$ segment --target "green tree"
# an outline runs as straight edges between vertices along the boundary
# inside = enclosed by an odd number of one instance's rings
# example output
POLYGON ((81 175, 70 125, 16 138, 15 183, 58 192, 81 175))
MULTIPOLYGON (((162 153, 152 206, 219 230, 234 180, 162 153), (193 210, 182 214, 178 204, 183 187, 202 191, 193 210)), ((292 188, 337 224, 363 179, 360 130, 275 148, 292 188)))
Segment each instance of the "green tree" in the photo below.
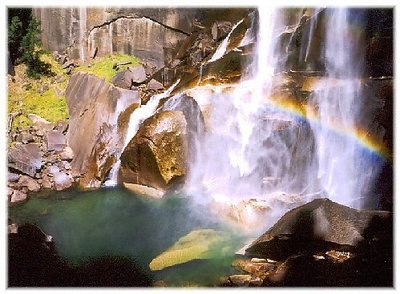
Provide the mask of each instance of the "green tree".
POLYGON ((22 52, 21 60, 26 64, 27 68, 27 75, 34 78, 39 78, 41 74, 50 74, 50 65, 42 61, 39 57, 45 52, 41 48, 42 44, 39 37, 41 32, 40 27, 40 22, 34 18, 32 18, 28 26, 26 34, 22 38, 20 47, 22 52))
POLYGON ((23 37, 22 24, 18 16, 13 16, 10 23, 8 33, 8 45, 10 57, 13 63, 15 64, 17 59, 22 56, 21 55, 21 50, 20 45, 23 37))

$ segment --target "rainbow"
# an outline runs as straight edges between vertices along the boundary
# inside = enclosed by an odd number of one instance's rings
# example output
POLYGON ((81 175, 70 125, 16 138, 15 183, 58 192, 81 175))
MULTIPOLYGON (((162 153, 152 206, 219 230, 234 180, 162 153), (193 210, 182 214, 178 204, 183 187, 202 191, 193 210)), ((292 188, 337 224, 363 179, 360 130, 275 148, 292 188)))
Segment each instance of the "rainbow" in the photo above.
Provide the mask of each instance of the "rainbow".
POLYGON ((269 100, 270 104, 281 110, 289 113, 295 116, 308 121, 311 123, 321 124, 330 131, 342 136, 350 138, 356 141, 358 145, 362 146, 364 148, 390 162, 393 162, 393 156, 391 150, 385 145, 379 141, 366 130, 361 128, 352 128, 343 124, 338 121, 328 124, 322 123, 317 111, 315 111, 312 107, 303 105, 293 99, 288 99, 288 97, 275 97, 269 100))

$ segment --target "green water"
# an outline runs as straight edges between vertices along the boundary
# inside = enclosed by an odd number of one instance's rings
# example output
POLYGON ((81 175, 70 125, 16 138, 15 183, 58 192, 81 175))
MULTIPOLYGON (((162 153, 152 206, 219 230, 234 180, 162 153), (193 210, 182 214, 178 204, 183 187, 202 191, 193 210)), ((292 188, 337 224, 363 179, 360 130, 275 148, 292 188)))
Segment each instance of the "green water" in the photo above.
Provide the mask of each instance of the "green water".
POLYGON ((231 263, 234 258, 234 251, 238 249, 243 245, 244 239, 216 220, 215 216, 209 214, 207 210, 200 207, 193 208, 188 199, 180 195, 175 195, 159 200, 149 199, 135 195, 122 188, 110 188, 89 192, 80 192, 72 191, 55 193, 44 198, 40 194, 33 197, 25 204, 9 209, 9 216, 13 222, 20 224, 27 223, 35 224, 54 237, 56 249, 61 256, 67 259, 70 264, 77 265, 94 258, 105 256, 118 256, 130 258, 156 281, 161 280, 165 281, 168 286, 213 286, 217 284, 220 277, 232 273, 231 263), (231 235, 230 244, 232 252, 214 259, 193 261, 154 272, 150 271, 148 266, 151 260, 170 247, 181 237, 196 229, 209 229, 221 230, 231 235))

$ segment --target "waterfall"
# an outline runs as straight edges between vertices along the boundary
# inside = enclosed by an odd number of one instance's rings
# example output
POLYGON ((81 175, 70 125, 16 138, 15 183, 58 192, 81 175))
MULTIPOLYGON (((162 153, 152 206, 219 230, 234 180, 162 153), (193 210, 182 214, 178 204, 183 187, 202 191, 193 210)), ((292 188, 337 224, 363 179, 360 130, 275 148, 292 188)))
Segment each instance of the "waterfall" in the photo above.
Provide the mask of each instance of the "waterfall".
MULTIPOLYGON (((325 12, 326 37, 322 54, 325 60, 326 76, 320 78, 319 90, 310 97, 306 105, 299 106, 300 110, 288 108, 281 97, 275 97, 274 83, 278 80, 281 72, 279 60, 285 60, 284 50, 276 50, 280 46, 277 38, 285 29, 281 10, 262 7, 258 9, 259 22, 256 53, 248 72, 237 85, 215 87, 211 90, 201 86, 191 90, 193 97, 202 96, 207 93, 210 104, 208 131, 202 139, 196 161, 192 163, 185 188, 188 194, 201 202, 215 201, 229 203, 237 203, 245 199, 255 198, 271 201, 284 195, 300 195, 304 202, 316 197, 328 197, 337 202, 356 208, 361 208, 365 197, 370 193, 374 178, 380 166, 372 166, 377 163, 367 158, 363 149, 356 137, 360 121, 361 112, 366 102, 360 91, 363 57, 362 46, 363 35, 352 27, 349 9, 332 9, 325 12)), ((308 58, 311 40, 303 40, 301 51, 303 58, 308 58)), ((221 52, 229 40, 229 33, 212 58, 222 58, 221 52)), ((316 29, 316 17, 311 20, 308 36, 312 38, 316 29)))
POLYGON ((231 30, 226 37, 220 44, 213 55, 207 63, 212 62, 221 58, 226 52, 227 47, 229 43, 230 37, 233 32, 243 21, 243 19, 241 20, 233 26, 231 30))
POLYGON ((117 155, 117 160, 110 171, 108 179, 104 182, 104 186, 108 187, 117 186, 117 181, 118 173, 121 163, 119 158, 123 151, 137 132, 142 122, 154 114, 158 106, 161 99, 168 97, 176 86, 180 81, 179 78, 172 86, 162 93, 152 96, 146 104, 141 106, 133 111, 129 119, 127 130, 125 135, 124 140, 123 146, 121 150, 117 155))
POLYGON ((327 11, 329 15, 326 34, 325 58, 326 68, 326 78, 321 81, 319 86, 320 90, 310 99, 309 104, 313 106, 317 105, 317 114, 320 122, 312 124, 313 130, 317 145, 318 173, 321 188, 325 190, 329 197, 338 202, 356 208, 363 208, 363 200, 370 194, 374 177, 379 167, 366 156, 353 136, 349 135, 344 135, 342 131, 332 131, 337 129, 355 133, 360 124, 361 117, 366 115, 362 111, 367 102, 361 94, 361 83, 360 78, 362 71, 361 65, 365 63, 362 50, 363 36, 360 32, 354 30, 349 22, 355 18, 348 9, 341 8, 327 11), (334 80, 338 86, 331 86, 334 80))

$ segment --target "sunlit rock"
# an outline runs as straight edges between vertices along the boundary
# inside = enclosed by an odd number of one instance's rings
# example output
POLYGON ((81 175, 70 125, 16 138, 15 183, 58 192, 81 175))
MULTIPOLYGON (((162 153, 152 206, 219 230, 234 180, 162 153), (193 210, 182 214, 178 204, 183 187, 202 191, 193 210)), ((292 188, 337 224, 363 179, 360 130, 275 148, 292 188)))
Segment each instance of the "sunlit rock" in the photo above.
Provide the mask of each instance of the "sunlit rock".
POLYGON ((136 194, 143 196, 157 199, 161 199, 163 196, 165 192, 165 191, 142 185, 127 183, 123 183, 124 187, 128 189, 130 191, 136 194))
POLYGON ((124 136, 128 124, 121 118, 126 117, 135 109, 140 106, 140 98, 137 91, 123 89, 115 87, 96 76, 84 73, 76 73, 71 78, 68 85, 66 96, 70 117, 70 126, 68 130, 67 137, 68 143, 74 153, 74 157, 71 163, 71 169, 73 177, 79 177, 78 184, 84 188, 98 188, 116 160, 116 154, 122 149, 124 136))
POLYGON ((120 180, 124 182, 138 184, 153 187, 159 189, 165 189, 172 180, 185 176, 187 169, 187 154, 188 150, 187 127, 187 123, 184 114, 179 111, 163 111, 145 120, 133 139, 128 144, 121 156, 120 180))

